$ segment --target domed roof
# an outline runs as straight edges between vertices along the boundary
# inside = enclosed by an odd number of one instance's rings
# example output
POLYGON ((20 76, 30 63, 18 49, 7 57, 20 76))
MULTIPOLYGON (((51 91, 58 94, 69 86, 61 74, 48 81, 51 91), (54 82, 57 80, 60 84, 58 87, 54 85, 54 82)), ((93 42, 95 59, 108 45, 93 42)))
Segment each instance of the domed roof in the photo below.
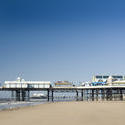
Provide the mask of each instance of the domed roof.
POLYGON ((20 76, 19 78, 18 76, 17 81, 20 82, 21 80, 20 76))

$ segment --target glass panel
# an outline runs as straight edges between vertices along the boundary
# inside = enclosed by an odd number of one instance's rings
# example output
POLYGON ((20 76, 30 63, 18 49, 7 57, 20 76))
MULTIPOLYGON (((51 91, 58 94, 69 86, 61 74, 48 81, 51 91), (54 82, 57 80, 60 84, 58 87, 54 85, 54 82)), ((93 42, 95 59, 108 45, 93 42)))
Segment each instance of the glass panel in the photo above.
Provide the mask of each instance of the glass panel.
POLYGON ((96 76, 96 78, 100 79, 101 78, 103 77, 101 76, 96 76))
POLYGON ((110 76, 103 76, 104 79, 106 79, 110 76))

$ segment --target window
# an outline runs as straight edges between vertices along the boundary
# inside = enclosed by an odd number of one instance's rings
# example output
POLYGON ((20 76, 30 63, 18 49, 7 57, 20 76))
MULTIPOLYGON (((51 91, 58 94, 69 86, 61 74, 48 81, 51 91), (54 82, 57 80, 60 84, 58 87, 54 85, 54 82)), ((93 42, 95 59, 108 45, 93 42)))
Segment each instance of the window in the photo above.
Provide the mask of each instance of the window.
POLYGON ((122 76, 112 76, 113 78, 118 79, 118 78, 121 79, 124 77, 122 76))
POLYGON ((96 76, 97 79, 102 79, 102 76, 96 76))
POLYGON ((104 80, 105 79, 109 78, 109 76, 103 76, 104 80))

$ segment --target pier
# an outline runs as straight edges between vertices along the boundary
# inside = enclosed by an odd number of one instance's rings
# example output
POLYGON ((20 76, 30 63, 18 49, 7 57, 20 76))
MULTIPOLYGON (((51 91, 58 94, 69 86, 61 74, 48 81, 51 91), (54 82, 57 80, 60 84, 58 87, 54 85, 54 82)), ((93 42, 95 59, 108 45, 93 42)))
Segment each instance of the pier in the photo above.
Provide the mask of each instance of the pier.
MULTIPOLYGON (((58 95, 58 92, 62 93, 69 92, 69 93, 71 92, 76 93, 75 96, 76 101, 122 101, 124 100, 125 90, 125 86, 92 86, 84 87, 86 86, 78 87, 54 87, 50 86, 49 88, 43 88, 39 87, 35 88, 23 88, 25 87, 15 88, 16 87, 12 88, 2 87, 1 86, 0 91, 10 91, 11 93, 11 97, 17 101, 29 101, 30 99, 30 92, 33 91, 38 91, 43 92, 44 90, 47 94, 47 101, 49 101, 53 102, 56 97, 57 99, 58 95), (55 97, 55 92, 57 96, 55 97)), ((67 97, 63 97, 61 98, 65 98, 67 97)))

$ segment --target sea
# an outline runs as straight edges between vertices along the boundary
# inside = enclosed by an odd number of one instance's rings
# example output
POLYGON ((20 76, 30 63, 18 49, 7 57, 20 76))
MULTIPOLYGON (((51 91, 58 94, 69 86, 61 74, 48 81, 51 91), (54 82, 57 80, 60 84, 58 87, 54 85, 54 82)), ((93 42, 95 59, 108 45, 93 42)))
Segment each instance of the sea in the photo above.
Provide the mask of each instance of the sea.
MULTIPOLYGON (((11 97, 11 94, 13 93, 6 91, 0 91, 0 110, 13 109, 22 107, 31 106, 42 104, 48 103, 48 102, 47 98, 41 99, 43 98, 39 99, 34 99, 30 98, 30 100, 26 101, 15 101, 15 99, 11 97)), ((55 92, 54 95, 54 100, 53 100, 54 102, 69 101, 75 101, 76 99, 76 93, 74 92, 70 92, 66 91, 68 92, 55 92)), ((33 91, 30 92, 30 96, 31 98, 33 94, 36 93, 43 93, 41 94, 47 95, 47 92, 42 91, 44 92, 36 91, 35 92, 33 91)), ((51 97, 49 103, 53 101, 52 100, 51 97)))

